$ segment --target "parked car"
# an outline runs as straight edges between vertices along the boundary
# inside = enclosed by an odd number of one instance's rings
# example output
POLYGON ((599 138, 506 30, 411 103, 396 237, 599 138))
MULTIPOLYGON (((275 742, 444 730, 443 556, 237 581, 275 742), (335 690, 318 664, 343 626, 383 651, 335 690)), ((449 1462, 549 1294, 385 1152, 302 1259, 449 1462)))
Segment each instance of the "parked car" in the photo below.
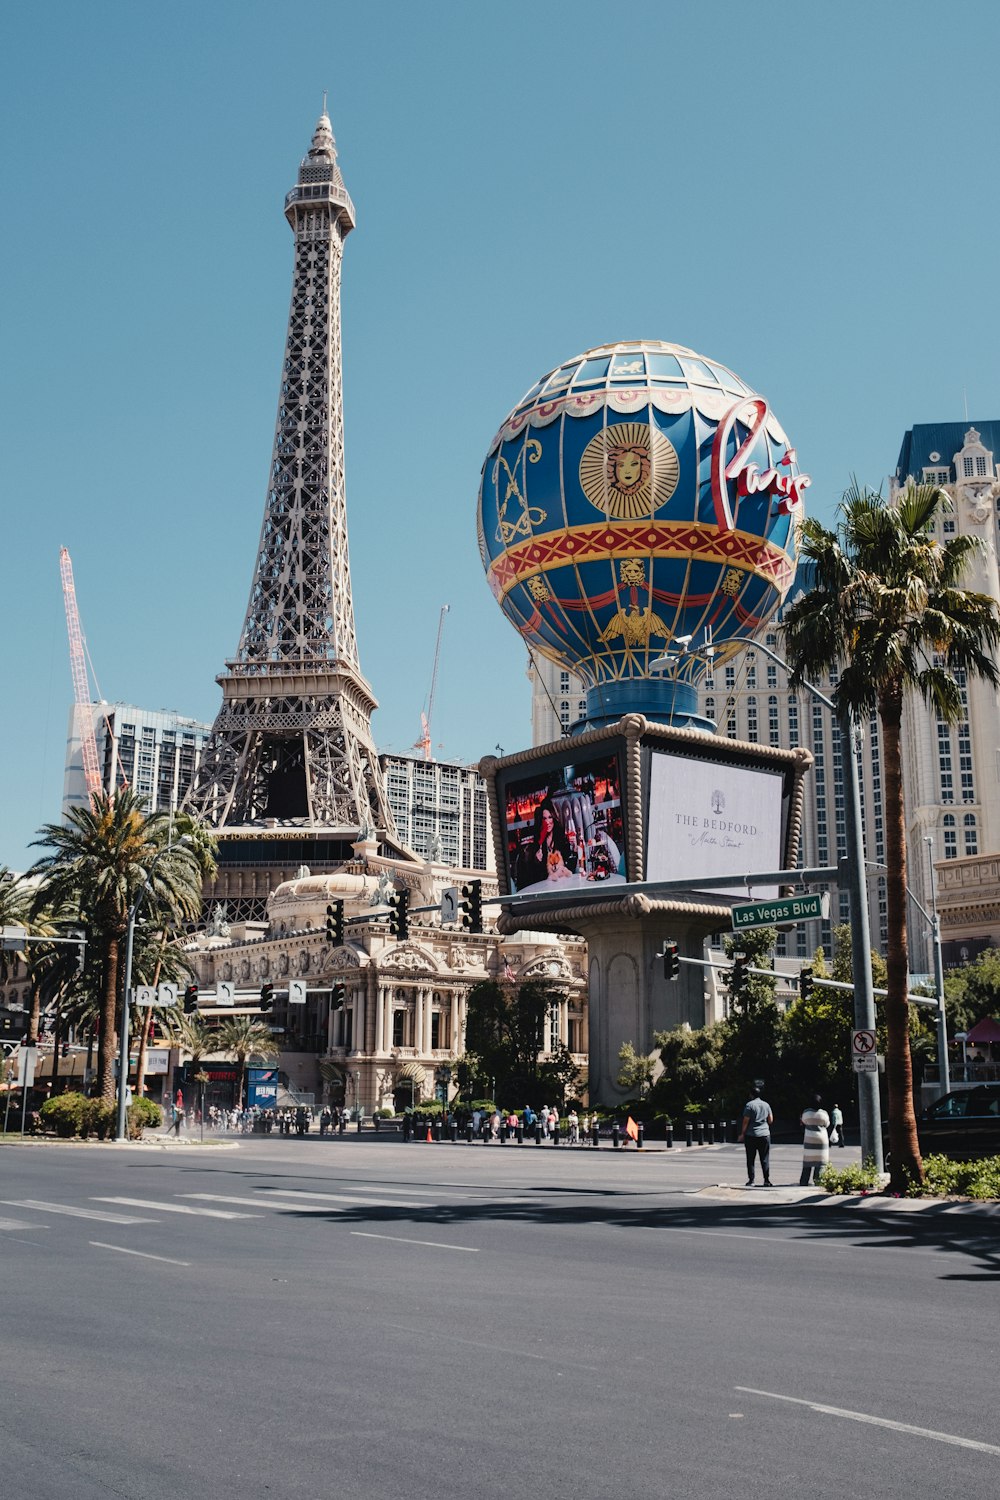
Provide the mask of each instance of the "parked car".
POLYGON ((948 1093, 917 1116, 918 1139, 922 1155, 939 1153, 961 1160, 1000 1154, 1000 1082, 979 1084, 973 1087, 948 1093))

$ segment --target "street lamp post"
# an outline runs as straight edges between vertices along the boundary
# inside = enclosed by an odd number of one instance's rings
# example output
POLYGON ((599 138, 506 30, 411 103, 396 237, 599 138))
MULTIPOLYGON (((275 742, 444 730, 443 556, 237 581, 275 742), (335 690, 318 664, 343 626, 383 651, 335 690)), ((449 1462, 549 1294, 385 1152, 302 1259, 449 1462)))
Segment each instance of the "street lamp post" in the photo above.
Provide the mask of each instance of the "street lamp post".
MULTIPOLYGON (((132 979, 134 932, 138 911, 145 896, 151 885, 156 866, 162 858, 177 846, 168 844, 161 849, 151 862, 149 869, 128 913, 123 1001, 119 1045, 118 1111, 117 1116, 116 1141, 127 1140, 127 1095, 129 1056, 129 1031, 132 979)), ((183 845, 191 842, 185 834, 178 842, 183 845)))
MULTIPOLYGON (((835 714, 839 731, 844 778, 846 855, 845 870, 850 909, 854 1010, 855 1030, 875 1030, 876 1024, 871 959, 870 931, 862 828, 860 786, 854 719, 846 705, 839 707, 810 682, 800 678, 800 685, 835 714)), ((878 1072, 857 1073, 862 1162, 872 1161, 879 1173, 883 1168, 878 1072)), ((788 664, 767 646, 755 640, 752 647, 788 671, 788 664)))

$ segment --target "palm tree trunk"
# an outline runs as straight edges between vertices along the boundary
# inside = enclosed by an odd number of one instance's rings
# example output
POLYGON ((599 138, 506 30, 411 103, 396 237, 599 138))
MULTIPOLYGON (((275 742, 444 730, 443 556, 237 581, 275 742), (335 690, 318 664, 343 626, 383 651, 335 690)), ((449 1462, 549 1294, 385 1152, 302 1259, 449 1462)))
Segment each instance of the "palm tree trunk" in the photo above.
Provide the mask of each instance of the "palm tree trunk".
POLYGON ((97 1091, 99 1098, 108 1103, 113 1103, 115 1095, 115 1076, 114 1071, 118 998, 119 956, 119 934, 108 935, 104 969, 104 987, 101 1004, 97 1091))
POLYGON ((906 843, 901 754, 901 692, 889 687, 880 695, 879 712, 883 733, 886 856, 887 868, 887 996, 885 1006, 887 1033, 886 1079, 888 1088, 888 1108, 891 1190, 901 1192, 924 1179, 913 1104, 912 1068, 909 1037, 906 843))

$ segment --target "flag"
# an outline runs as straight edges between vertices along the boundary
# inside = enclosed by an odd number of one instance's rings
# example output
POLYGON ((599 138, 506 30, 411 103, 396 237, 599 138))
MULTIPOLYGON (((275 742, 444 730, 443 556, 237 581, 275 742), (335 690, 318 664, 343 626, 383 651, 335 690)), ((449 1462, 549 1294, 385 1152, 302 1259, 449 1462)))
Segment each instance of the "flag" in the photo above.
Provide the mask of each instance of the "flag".
POLYGON ((513 981, 514 977, 513 971, 508 960, 505 957, 504 964, 504 978, 508 981, 513 981))
POLYGON ((626 1122, 626 1134, 633 1140, 638 1141, 639 1131, 639 1127, 633 1118, 629 1115, 626 1122))

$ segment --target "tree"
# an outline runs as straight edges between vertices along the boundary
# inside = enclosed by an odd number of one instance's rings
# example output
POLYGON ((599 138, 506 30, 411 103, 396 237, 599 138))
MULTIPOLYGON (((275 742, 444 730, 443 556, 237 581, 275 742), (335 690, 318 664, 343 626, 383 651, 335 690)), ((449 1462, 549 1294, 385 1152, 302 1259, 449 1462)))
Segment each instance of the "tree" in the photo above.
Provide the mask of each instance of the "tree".
MULTIPOLYGON (((6 865, 0 865, 0 926, 27 926, 31 904, 31 889, 26 886, 21 877, 12 872, 6 865)), ((0 949, 0 982, 5 981, 15 970, 19 959, 27 955, 0 949)))
POLYGON ((125 941, 130 908, 150 875, 145 901, 150 917, 164 926, 198 914, 201 903, 201 865, 190 845, 173 842, 174 824, 165 812, 146 814, 144 800, 128 788, 92 797, 91 807, 70 809, 65 824, 46 824, 35 843, 52 851, 39 860, 30 872, 43 877, 44 899, 53 905, 75 905, 83 918, 100 964, 101 981, 98 1095, 110 1104, 115 1092, 114 1064, 117 1021, 122 985, 125 941))
POLYGON ((655 1049, 650 1055, 639 1053, 631 1042, 624 1042, 618 1052, 620 1067, 616 1081, 619 1087, 641 1100, 651 1085, 656 1067, 659 1049, 655 1049))
POLYGON ((949 498, 936 486, 909 484, 893 504, 854 483, 842 498, 835 532, 807 517, 799 531, 800 554, 815 567, 815 585, 787 610, 782 624, 793 684, 836 668, 840 675, 833 694, 838 710, 866 716, 876 710, 881 724, 884 774, 888 956, 886 1014, 888 1040, 886 1062, 892 1188, 899 1192, 923 1176, 914 1116, 907 982, 906 842, 902 774, 902 716, 905 697, 916 692, 944 721, 956 721, 963 713, 961 677, 978 676, 996 686, 1000 675, 994 656, 1000 640, 1000 615, 992 597, 960 587, 971 559, 982 546, 977 538, 958 534, 939 544, 933 529, 949 498))
POLYGON ((517 986, 488 980, 473 986, 469 993, 466 1032, 467 1061, 475 1070, 481 1080, 495 1079, 497 1097, 511 1102, 522 1100, 535 1106, 542 1102, 540 1095, 543 1080, 539 1063, 546 1015, 562 997, 562 992, 545 980, 529 980, 517 986))
POLYGON ((263 1062, 278 1056, 279 1050, 268 1025, 255 1017, 247 1015, 234 1017, 219 1027, 215 1033, 215 1050, 232 1056, 240 1065, 239 1104, 243 1104, 246 1067, 251 1058, 257 1057, 263 1062))

